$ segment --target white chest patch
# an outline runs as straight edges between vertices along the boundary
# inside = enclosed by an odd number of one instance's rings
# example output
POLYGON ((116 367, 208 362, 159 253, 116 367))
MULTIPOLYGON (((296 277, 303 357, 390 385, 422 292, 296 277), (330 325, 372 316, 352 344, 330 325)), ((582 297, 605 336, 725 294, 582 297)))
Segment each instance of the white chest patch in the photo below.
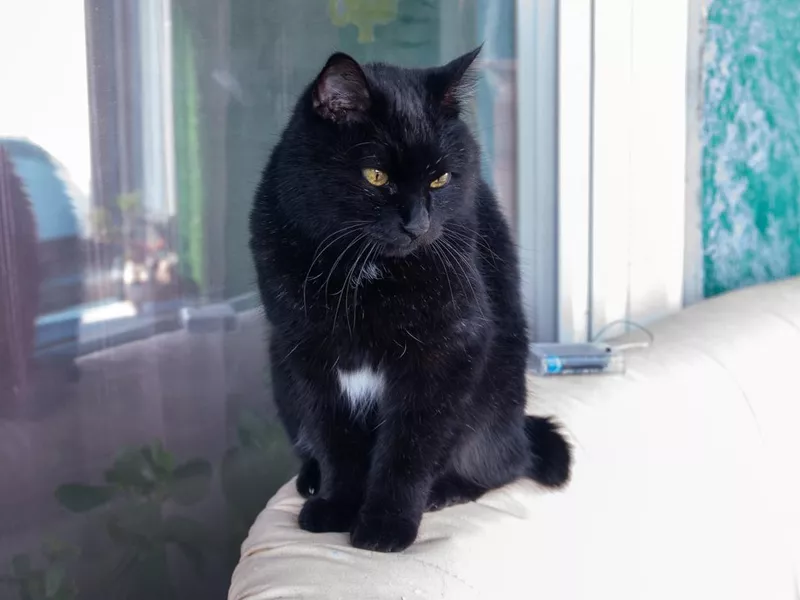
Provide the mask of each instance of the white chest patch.
POLYGON ((338 370, 338 377, 342 393, 349 402, 354 413, 363 414, 374 404, 378 401, 384 390, 385 380, 383 373, 366 366, 350 371, 338 370))

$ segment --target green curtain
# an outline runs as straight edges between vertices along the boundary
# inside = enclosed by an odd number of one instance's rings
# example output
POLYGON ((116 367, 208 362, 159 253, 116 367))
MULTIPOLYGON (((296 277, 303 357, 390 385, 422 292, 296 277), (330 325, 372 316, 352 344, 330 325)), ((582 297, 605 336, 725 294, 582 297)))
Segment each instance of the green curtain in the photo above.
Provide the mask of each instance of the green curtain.
POLYGON ((203 292, 206 288, 205 250, 204 245, 204 194, 202 180, 201 140, 199 117, 200 104, 197 79, 195 45, 191 28, 180 5, 173 4, 173 90, 174 104, 177 200, 177 227, 179 243, 179 254, 184 276, 191 278, 203 292))

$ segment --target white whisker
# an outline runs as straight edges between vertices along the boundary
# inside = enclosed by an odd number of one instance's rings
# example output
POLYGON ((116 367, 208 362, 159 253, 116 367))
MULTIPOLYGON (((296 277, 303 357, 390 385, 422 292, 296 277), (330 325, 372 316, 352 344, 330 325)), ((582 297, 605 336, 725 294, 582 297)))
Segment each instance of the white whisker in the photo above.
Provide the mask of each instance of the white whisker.
MULTIPOLYGON (((339 310, 341 305, 342 297, 347 294, 347 288, 356 264, 367 246, 362 246, 359 250, 355 260, 353 262, 345 277, 341 287, 338 293, 339 298, 338 298, 333 320, 332 323, 332 331, 335 330, 339 310)), ((367 234, 362 234, 353 242, 360 241, 365 238, 367 234)), ((349 329, 349 314, 348 316, 348 331, 349 329)), ((352 242, 348 247, 352 246, 352 242)), ((326 283, 326 290, 327 288, 327 281, 326 283)))
POLYGON ((304 313, 307 315, 307 285, 309 281, 313 281, 322 276, 322 273, 313 278, 309 278, 314 265, 328 248, 335 243, 365 224, 367 222, 354 222, 356 224, 348 225, 340 229, 325 237, 320 243, 313 257, 302 286, 303 302, 304 313), (333 236, 338 236, 329 242, 324 248, 321 248, 323 244, 333 236))
POLYGON ((328 288, 331 278, 336 268, 341 260, 350 248, 354 245, 359 242, 363 239, 367 237, 367 233, 360 233, 355 239, 351 241, 339 255, 336 260, 333 264, 326 279, 324 286, 324 292, 327 305, 328 288))
MULTIPOLYGON (((464 267, 464 259, 460 253, 455 249, 449 241, 441 237, 442 249, 452 257, 462 273, 465 281, 470 288, 474 301, 478 307, 482 317, 485 317, 474 287, 472 281, 464 267)), ((467 267, 474 272, 474 267, 467 262, 467 267)))

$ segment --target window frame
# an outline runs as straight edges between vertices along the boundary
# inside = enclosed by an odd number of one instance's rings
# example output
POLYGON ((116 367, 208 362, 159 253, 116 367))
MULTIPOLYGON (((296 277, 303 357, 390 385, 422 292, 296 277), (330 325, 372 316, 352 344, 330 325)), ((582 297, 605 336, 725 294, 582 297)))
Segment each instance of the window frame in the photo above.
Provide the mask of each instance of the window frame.
POLYGON ((559 166, 557 203, 558 225, 558 338, 565 342, 590 340, 601 327, 618 320, 649 321, 681 309, 685 304, 699 299, 698 269, 702 269, 702 242, 696 231, 697 176, 694 172, 700 147, 697 102, 702 92, 698 78, 703 0, 681 0, 655 4, 646 0, 558 0, 558 146, 559 166), (658 120, 653 118, 654 105, 658 110, 658 120))

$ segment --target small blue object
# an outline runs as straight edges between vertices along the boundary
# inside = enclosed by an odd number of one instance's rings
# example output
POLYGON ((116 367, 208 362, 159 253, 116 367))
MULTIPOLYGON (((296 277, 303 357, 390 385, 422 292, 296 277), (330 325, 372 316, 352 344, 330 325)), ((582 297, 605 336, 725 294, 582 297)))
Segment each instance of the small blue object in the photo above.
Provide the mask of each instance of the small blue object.
POLYGON ((549 356, 545 358, 545 364, 547 373, 554 374, 560 373, 563 368, 563 364, 560 358, 553 356, 549 356))
POLYGON ((606 344, 598 343, 535 343, 531 345, 530 366, 533 373, 541 376, 562 375, 572 375, 610 373, 624 373, 624 358, 621 352, 606 344))

